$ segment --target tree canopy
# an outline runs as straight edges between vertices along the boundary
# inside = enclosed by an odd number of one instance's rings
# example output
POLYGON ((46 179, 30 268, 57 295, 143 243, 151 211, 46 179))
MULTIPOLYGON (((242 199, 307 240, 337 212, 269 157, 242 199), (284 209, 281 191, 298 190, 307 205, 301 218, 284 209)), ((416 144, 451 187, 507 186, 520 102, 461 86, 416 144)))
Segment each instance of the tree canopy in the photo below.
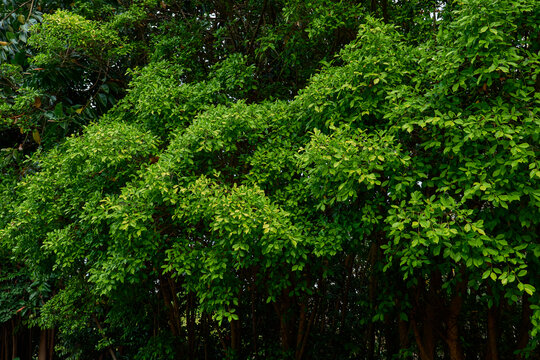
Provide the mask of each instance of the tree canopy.
POLYGON ((76 1, 1 0, 0 15, 0 360, 17 359, 366 359, 538 359, 540 332, 539 149, 540 126, 540 6, 536 1, 514 0, 407 1, 263 0, 122 0, 76 1))

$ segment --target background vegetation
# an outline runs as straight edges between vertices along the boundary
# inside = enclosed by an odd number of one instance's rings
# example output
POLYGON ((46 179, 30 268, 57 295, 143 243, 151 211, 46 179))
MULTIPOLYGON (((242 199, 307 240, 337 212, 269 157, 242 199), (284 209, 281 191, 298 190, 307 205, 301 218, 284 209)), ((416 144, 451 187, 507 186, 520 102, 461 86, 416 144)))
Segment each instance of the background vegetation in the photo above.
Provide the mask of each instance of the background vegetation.
POLYGON ((531 0, 396 1, 268 0, 122 0, 76 1, 1 0, 0 15, 0 359, 371 359, 538 359, 540 327, 540 269, 539 214, 540 6, 531 0))

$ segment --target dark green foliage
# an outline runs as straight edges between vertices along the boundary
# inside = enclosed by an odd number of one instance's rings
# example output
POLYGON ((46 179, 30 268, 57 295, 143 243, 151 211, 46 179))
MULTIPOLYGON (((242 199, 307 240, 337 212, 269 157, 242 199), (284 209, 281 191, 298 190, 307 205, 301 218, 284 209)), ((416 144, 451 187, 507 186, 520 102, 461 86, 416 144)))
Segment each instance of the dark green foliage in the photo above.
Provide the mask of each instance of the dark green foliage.
POLYGON ((331 359, 537 359, 540 331, 540 269, 538 165, 540 92, 539 69, 540 9, 534 1, 460 1, 176 1, 136 0, 62 3, 2 2, 9 22, 0 24, 0 36, 12 37, 0 54, 0 148, 0 326, 3 334, 1 360, 14 354, 22 359, 68 359, 331 359))

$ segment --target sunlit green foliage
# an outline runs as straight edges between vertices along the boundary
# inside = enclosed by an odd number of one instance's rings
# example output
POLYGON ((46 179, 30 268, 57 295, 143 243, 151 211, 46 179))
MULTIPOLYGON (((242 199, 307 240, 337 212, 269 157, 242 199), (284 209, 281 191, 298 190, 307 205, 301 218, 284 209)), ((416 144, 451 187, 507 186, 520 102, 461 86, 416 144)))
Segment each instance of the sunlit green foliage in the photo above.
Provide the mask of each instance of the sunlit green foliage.
POLYGON ((50 359, 40 349, 55 349, 56 358, 69 359, 291 358, 296 359, 472 359, 537 358, 540 321, 539 163, 540 88, 539 61, 540 8, 533 2, 499 0, 380 2, 294 1, 249 1, 240 2, 108 1, 61 4, 30 31, 29 61, 0 64, 0 129, 3 161, 0 166, 0 290, 0 322, 4 332, 39 331, 47 345, 30 342, 40 360, 50 359))

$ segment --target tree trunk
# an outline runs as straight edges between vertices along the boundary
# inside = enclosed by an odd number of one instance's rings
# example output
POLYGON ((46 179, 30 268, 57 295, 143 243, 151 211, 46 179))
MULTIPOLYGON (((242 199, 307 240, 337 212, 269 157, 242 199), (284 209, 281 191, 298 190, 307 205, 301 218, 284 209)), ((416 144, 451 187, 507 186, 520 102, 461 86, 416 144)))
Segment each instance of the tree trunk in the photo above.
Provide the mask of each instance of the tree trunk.
POLYGON ((0 347, 2 358, 2 360, 8 360, 9 358, 9 353, 8 334, 7 323, 2 324, 2 346, 0 347))
POLYGON ((464 355, 459 336, 459 330, 458 319, 462 307, 464 294, 466 286, 466 279, 461 279, 456 286, 456 294, 452 298, 450 305, 448 309, 448 314, 446 320, 446 338, 451 360, 464 360, 464 355))
POLYGON ((168 279, 160 275, 159 277, 160 291, 162 297, 167 311, 166 312, 167 314, 169 327, 173 336, 177 338, 180 334, 180 322, 179 311, 176 307, 172 297, 177 295, 173 293, 171 294, 171 285, 168 279))
POLYGON ((187 325, 188 339, 188 351, 190 359, 195 359, 195 340, 196 342, 195 335, 196 337, 195 330, 196 323, 195 318, 195 295, 192 291, 187 295, 186 310, 187 325))
POLYGON ((431 275, 429 282, 429 289, 426 291, 426 284, 427 280, 423 279, 419 279, 419 285, 416 290, 416 302, 411 317, 411 323, 413 330, 416 343, 419 351, 419 355, 422 360, 433 360, 435 356, 435 350, 437 342, 437 334, 440 327, 440 307, 442 300, 439 294, 442 282, 441 274, 436 272, 431 275), (423 297, 427 298, 424 302, 419 300, 423 297), (419 326, 419 319, 422 323, 422 330, 419 326))
POLYGON ((255 309, 256 301, 256 291, 255 280, 254 283, 251 287, 250 291, 251 301, 251 319, 252 337, 252 341, 253 353, 257 355, 257 342, 258 338, 257 323, 257 318, 255 309))
POLYGON ((295 323, 294 314, 292 310, 292 300, 289 294, 289 290, 285 288, 282 292, 279 305, 274 303, 275 310, 280 320, 280 334, 281 344, 282 350, 287 352, 294 348, 295 343, 294 334, 293 328, 295 323))
POLYGON ((48 330, 43 330, 43 328, 40 332, 39 350, 38 355, 38 360, 50 360, 48 359, 47 358, 48 353, 47 344, 47 336, 48 330))
POLYGON ((339 332, 340 333, 342 332, 345 325, 345 322, 348 304, 348 298, 350 290, 350 286, 352 279, 352 275, 354 263, 355 258, 354 255, 348 255, 345 260, 346 278, 343 295, 342 296, 341 320, 339 332))
POLYGON ((307 327, 303 336, 299 351, 297 351, 296 358, 296 360, 300 360, 302 359, 304 355, 308 337, 312 326, 314 322, 315 318, 318 308, 318 298, 313 309, 308 322, 307 327))
MULTIPOLYGON (((370 268, 368 269, 371 273, 369 277, 368 284, 368 292, 370 307, 371 309, 375 309, 375 303, 377 288, 377 279, 374 273, 375 269, 375 265, 377 261, 378 257, 379 246, 378 241, 374 241, 371 245, 368 258, 370 268)), ((373 360, 375 355, 374 351, 375 343, 375 324, 371 320, 368 327, 367 346, 367 360, 373 360)), ((372 4, 376 2, 373 0, 372 4)))
MULTIPOLYGON (((516 345, 517 350, 521 350, 525 348, 529 341, 529 332, 531 328, 531 321, 532 311, 530 305, 529 296, 526 294, 524 294, 522 300, 522 311, 521 318, 517 340, 517 347, 516 345)), ((516 359, 523 359, 523 357, 519 355, 516 359)))
MULTIPOLYGON (((497 340, 499 331, 498 330, 498 320, 500 309, 498 305, 493 304, 493 306, 488 309, 487 320, 487 345, 486 360, 499 360, 498 351, 497 340)), ((488 296, 493 297, 491 286, 488 285, 488 289, 487 290, 488 296)))
POLYGON ((48 346, 48 360, 52 360, 54 356, 55 335, 55 329, 49 329, 47 334, 48 346))
POLYGON ((486 360, 498 360, 498 349, 497 345, 498 329, 498 307, 493 306, 488 310, 487 329, 487 337, 488 347, 486 356, 486 360))
POLYGON ((382 9, 383 19, 385 23, 387 23, 389 22, 388 5, 388 0, 383 0, 381 1, 382 9))
POLYGON ((435 342, 434 333, 429 331, 429 329, 433 329, 432 323, 432 319, 426 319, 424 325, 423 337, 420 331, 416 319, 412 316, 411 321, 416 342, 419 352, 419 356, 421 360, 434 360, 434 356, 435 342))
POLYGON ((239 320, 232 320, 230 324, 231 328, 231 348, 234 352, 237 356, 238 355, 241 349, 241 338, 240 331, 241 329, 239 320))
POLYGON ((400 345, 400 349, 407 349, 409 346, 409 326, 408 322, 405 321, 400 319, 398 323, 399 339, 400 345))
POLYGON ((12 345, 11 343, 12 349, 12 359, 15 359, 17 356, 17 337, 15 333, 15 321, 12 317, 11 321, 12 327, 11 335, 12 333, 12 345))

